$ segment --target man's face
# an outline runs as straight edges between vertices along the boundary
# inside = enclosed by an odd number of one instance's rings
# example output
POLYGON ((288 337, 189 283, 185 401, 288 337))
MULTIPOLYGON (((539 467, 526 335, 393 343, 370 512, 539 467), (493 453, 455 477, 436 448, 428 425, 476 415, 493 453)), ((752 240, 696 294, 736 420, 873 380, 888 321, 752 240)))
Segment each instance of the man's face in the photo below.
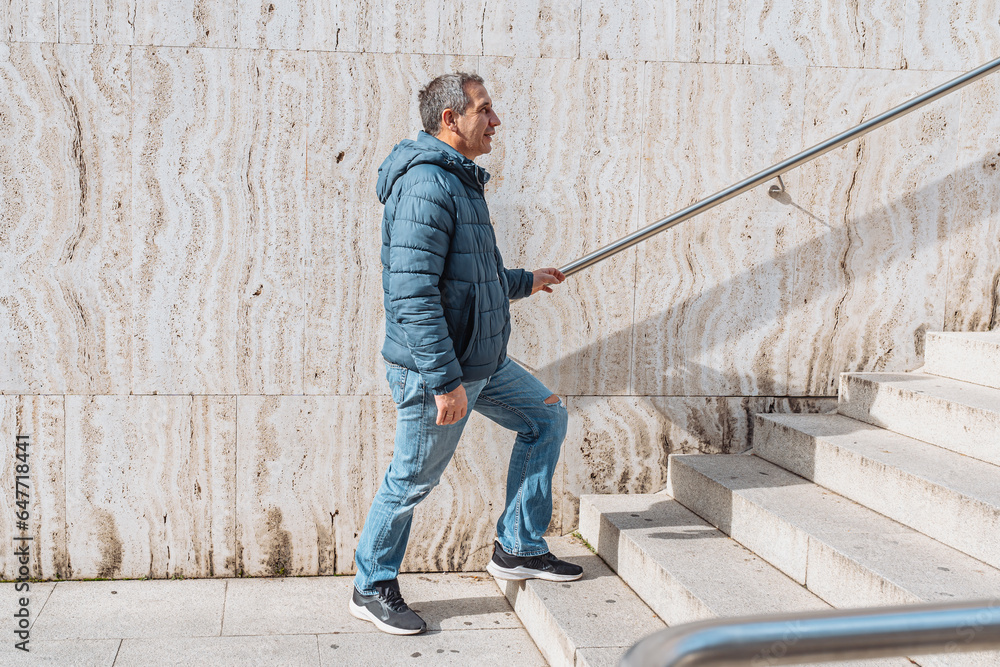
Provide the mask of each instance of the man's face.
POLYGON ((495 128, 502 123, 494 111, 492 105, 492 101, 484 86, 478 83, 473 82, 468 84, 465 89, 471 101, 464 114, 454 116, 457 125, 458 145, 454 147, 471 160, 491 151, 492 136, 495 132, 495 128))

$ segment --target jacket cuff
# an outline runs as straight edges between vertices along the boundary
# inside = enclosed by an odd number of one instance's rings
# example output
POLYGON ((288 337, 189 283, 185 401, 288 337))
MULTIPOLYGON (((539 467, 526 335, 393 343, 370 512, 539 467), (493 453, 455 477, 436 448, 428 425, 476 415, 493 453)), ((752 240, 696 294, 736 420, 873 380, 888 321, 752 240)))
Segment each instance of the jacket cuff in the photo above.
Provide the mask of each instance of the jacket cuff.
POLYGON ((432 388, 431 390, 434 395, 441 395, 449 393, 457 388, 461 383, 461 378, 456 378, 442 387, 432 388))
POLYGON ((518 292, 510 298, 513 300, 516 299, 525 298, 531 295, 533 285, 534 277, 531 271, 524 269, 518 269, 521 273, 521 279, 518 292))

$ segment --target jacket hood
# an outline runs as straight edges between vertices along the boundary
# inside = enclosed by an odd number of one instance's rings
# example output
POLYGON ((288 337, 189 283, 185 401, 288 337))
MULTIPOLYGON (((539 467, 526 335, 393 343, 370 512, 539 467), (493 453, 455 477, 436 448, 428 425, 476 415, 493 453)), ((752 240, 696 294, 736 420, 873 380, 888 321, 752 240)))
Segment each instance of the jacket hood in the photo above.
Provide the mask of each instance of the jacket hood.
POLYGON ((394 184, 400 178, 413 166, 424 164, 436 165, 456 175, 466 184, 481 191, 490 178, 489 173, 449 145, 421 130, 415 140, 404 140, 397 144, 379 168, 376 189, 377 195, 381 203, 385 204, 391 193, 394 184))

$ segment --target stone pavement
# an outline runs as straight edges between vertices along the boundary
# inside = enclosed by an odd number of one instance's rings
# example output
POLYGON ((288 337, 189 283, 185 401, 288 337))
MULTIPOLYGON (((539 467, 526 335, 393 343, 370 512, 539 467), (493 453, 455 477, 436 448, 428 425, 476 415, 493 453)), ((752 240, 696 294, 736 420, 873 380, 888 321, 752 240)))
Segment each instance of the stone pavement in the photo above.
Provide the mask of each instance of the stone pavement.
POLYGON ((287 665, 291 666, 380 665, 494 665, 535 667, 547 664, 494 582, 486 573, 401 574, 401 589, 407 601, 428 623, 428 633, 414 637, 395 637, 378 632, 372 624, 353 618, 346 609, 353 581, 351 576, 167 580, 77 581, 31 583, 29 609, 31 617, 29 655, 14 648, 14 612, 23 593, 15 593, 13 582, 0 584, 0 609, 4 617, 0 658, 1 665, 115 666, 132 665, 287 665))

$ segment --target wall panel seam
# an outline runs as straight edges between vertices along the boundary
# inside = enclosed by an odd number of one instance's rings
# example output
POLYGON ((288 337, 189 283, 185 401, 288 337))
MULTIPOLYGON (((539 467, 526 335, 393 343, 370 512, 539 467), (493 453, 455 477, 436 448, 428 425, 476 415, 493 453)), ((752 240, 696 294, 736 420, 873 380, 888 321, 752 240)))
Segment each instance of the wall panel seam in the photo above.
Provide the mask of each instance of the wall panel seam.
POLYGON ((240 545, 240 521, 238 511, 238 503, 240 492, 240 474, 239 457, 240 453, 239 436, 239 424, 238 409, 240 398, 237 394, 234 398, 234 476, 233 499, 233 541, 232 545, 233 551, 233 569, 232 576, 237 577, 241 576, 241 567, 242 555, 240 545))
MULTIPOLYGON (((136 230, 135 221, 134 156, 135 136, 135 105, 134 82, 134 46, 129 46, 128 60, 129 72, 129 116, 128 125, 129 147, 128 151, 129 187, 129 223, 134 235, 136 230)), ((133 341, 130 348, 129 357, 129 384, 130 394, 136 390, 135 366, 135 339, 136 335, 135 308, 136 295, 135 250, 137 240, 133 234, 131 241, 129 266, 131 271, 130 320, 133 341)))
MULTIPOLYGON (((629 372, 627 386, 628 394, 634 394, 636 365, 637 361, 635 357, 636 339, 636 326, 638 275, 638 248, 631 250, 634 258, 632 315, 630 333, 629 372)), ((642 213, 643 195, 644 152, 645 136, 645 119, 647 114, 643 113, 641 116, 639 136, 639 172, 637 176, 637 191, 635 220, 632 229, 637 230, 642 222, 640 218, 642 213)), ((648 102, 646 84, 648 65, 648 61, 639 61, 639 65, 641 69, 640 84, 640 109, 645 109, 648 102)))
MULTIPOLYGON (((71 564, 71 556, 69 552, 68 527, 68 492, 67 469, 67 460, 66 455, 68 431, 66 400, 65 396, 62 397, 63 417, 62 431, 63 435, 63 457, 62 461, 63 491, 63 527, 62 538, 64 563, 71 564)), ((73 575, 69 570, 63 573, 68 578, 73 575)))

